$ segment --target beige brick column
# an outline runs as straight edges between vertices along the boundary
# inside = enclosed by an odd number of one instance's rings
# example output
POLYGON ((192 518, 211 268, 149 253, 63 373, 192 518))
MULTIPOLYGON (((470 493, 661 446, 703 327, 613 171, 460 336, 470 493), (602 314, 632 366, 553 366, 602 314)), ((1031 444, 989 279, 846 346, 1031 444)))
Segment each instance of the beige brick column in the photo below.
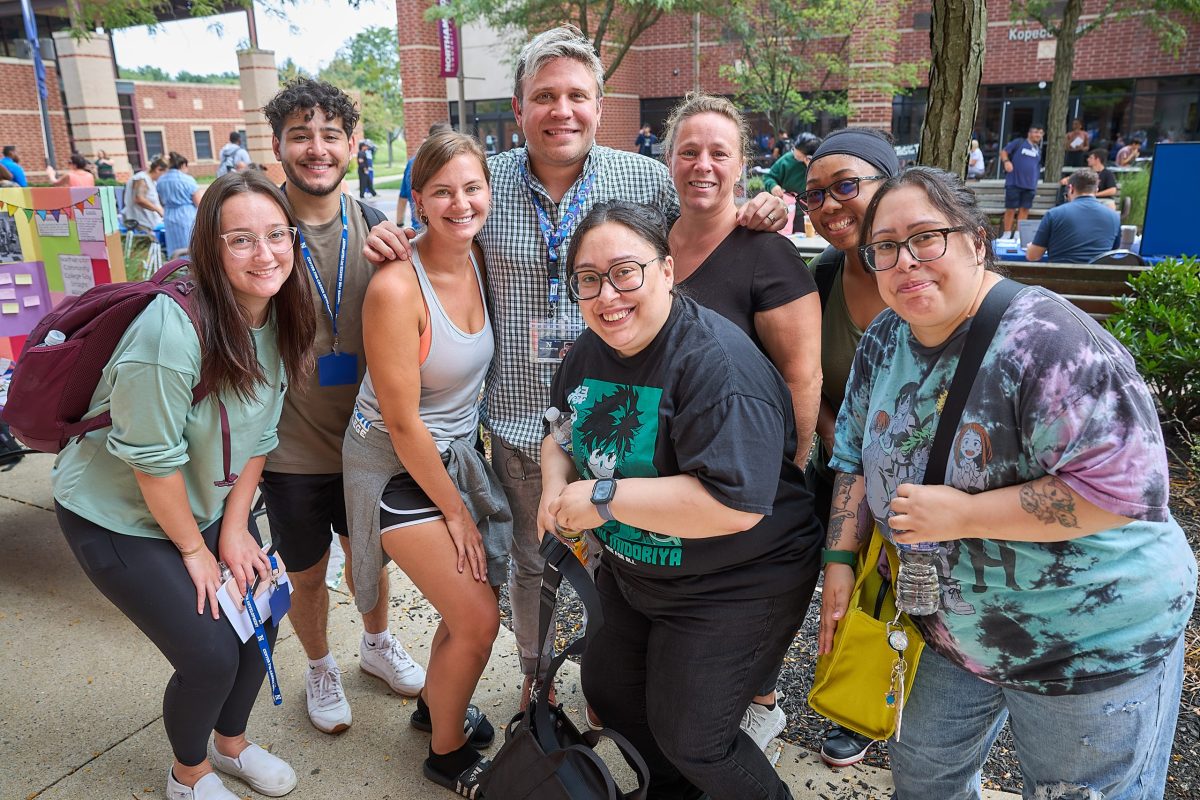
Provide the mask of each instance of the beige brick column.
POLYGON ((261 111, 262 107, 280 90, 274 50, 248 49, 237 51, 239 70, 242 108, 245 120, 246 148, 253 162, 263 165, 273 180, 283 181, 282 169, 272 152, 272 131, 261 111))
MULTIPOLYGON (((98 151, 105 151, 112 163, 119 180, 128 178, 132 173, 125 142, 124 133, 115 86, 115 74, 109 35, 100 33, 91 33, 88 38, 76 40, 66 31, 53 33, 65 96, 67 117, 71 127, 73 148, 90 161, 94 160, 98 151)), ((56 153, 58 169, 64 169, 69 163, 68 153, 56 153)))

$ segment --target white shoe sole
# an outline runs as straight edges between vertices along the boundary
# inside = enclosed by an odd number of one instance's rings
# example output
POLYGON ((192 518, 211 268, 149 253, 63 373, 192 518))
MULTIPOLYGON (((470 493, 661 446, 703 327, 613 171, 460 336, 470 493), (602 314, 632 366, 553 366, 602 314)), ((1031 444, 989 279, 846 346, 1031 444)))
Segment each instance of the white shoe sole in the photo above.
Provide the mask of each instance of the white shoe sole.
POLYGON ((418 696, 423 689, 425 685, 423 681, 419 686, 405 685, 398 688, 392 685, 386 677, 369 669, 365 664, 360 662, 360 668, 366 674, 379 680, 389 687, 394 693, 407 697, 414 698, 418 696))

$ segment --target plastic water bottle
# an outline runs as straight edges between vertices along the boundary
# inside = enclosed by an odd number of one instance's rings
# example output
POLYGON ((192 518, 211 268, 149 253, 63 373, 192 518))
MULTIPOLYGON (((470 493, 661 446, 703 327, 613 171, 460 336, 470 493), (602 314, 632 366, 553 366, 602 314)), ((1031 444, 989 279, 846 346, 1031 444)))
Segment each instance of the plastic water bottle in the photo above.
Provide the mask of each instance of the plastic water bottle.
POLYGON ((900 564, 895 587, 896 605, 899 610, 912 616, 923 616, 935 614, 940 608, 940 585, 938 571, 939 556, 937 543, 916 545, 897 545, 900 564))
POLYGON ((56 329, 52 329, 47 332, 45 339, 37 347, 53 346, 61 344, 65 342, 67 338, 65 333, 56 329))
POLYGON ((571 416, 565 414, 556 407, 552 406, 546 410, 544 417, 548 424, 550 435, 568 455, 573 454, 572 433, 572 421, 571 416))

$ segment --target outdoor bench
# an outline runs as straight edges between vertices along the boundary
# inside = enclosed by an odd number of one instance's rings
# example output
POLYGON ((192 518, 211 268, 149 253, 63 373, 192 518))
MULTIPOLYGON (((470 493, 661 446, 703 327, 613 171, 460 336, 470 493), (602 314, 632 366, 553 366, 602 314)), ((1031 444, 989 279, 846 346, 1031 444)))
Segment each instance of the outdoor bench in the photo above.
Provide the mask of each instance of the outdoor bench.
POLYGON ((1071 264, 1044 262, 1013 262, 1006 261, 998 263, 1001 268, 1008 270, 1010 277, 1024 284, 1041 286, 1057 293, 1096 319, 1101 321, 1117 311, 1117 299, 1133 292, 1127 281, 1134 275, 1149 269, 1149 267, 1096 264, 1071 264))

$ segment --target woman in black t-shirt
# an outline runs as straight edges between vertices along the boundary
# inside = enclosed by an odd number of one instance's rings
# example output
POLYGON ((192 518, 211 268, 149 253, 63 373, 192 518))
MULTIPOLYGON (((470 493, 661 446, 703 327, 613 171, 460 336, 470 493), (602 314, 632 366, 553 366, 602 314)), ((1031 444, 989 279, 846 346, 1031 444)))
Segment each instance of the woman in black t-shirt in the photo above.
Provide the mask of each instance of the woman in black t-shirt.
POLYGON ((756 744, 739 734, 739 722, 751 698, 777 667, 805 613, 815 582, 822 536, 795 456, 796 432, 788 386, 751 341, 724 317, 672 292, 674 278, 663 216, 655 209, 618 201, 597 205, 578 227, 568 254, 569 287, 588 327, 562 363, 551 388, 552 401, 573 419, 570 454, 548 436, 542 446, 543 492, 538 521, 542 528, 592 529, 607 549, 596 577, 606 624, 583 658, 583 689, 600 719, 633 742, 651 767, 651 796, 690 798, 705 793, 715 800, 792 797, 756 744))

